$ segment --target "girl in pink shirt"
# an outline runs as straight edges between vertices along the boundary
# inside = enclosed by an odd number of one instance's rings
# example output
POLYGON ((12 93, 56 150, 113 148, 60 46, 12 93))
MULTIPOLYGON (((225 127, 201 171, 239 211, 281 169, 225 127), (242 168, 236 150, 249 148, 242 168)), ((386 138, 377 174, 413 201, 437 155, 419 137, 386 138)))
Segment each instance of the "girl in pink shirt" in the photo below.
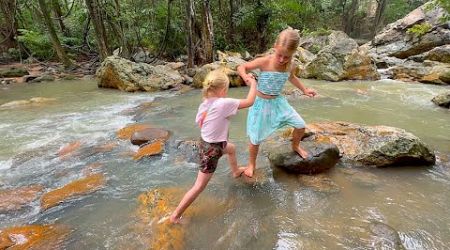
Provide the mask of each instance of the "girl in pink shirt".
POLYGON ((196 122, 199 126, 201 131, 201 137, 199 150, 200 162, 199 170, 196 181, 191 189, 186 193, 177 207, 170 217, 170 222, 175 223, 179 223, 182 214, 204 189, 208 183, 217 167, 218 161, 223 154, 227 154, 231 170, 233 177, 239 177, 245 168, 238 168, 235 150, 235 145, 228 141, 229 118, 237 113, 238 109, 250 107, 254 102, 256 94, 256 80, 248 81, 250 89, 246 99, 240 99, 226 98, 229 85, 229 80, 226 74, 220 70, 216 70, 209 73, 203 83, 203 93, 204 101, 200 104, 196 118, 196 122))

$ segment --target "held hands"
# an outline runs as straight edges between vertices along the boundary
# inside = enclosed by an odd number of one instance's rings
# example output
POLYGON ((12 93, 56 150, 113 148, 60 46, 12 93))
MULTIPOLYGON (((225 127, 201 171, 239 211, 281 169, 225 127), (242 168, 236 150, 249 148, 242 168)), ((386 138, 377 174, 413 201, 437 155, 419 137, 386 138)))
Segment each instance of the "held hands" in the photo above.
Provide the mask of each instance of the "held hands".
POLYGON ((314 89, 310 88, 306 88, 304 92, 304 94, 308 96, 309 97, 313 97, 317 95, 317 93, 314 89))
POLYGON ((251 86, 252 84, 256 84, 256 80, 253 74, 247 73, 243 79, 247 86, 251 86))

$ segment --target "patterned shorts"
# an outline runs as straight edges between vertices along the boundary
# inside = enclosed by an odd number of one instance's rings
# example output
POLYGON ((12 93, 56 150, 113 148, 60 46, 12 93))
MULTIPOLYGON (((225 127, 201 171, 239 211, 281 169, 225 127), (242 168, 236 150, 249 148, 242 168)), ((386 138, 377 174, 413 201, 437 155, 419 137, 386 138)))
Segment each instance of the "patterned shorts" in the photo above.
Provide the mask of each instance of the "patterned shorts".
POLYGON ((200 159, 200 163, 199 170, 203 173, 214 173, 217 167, 218 161, 223 154, 227 143, 226 141, 214 143, 210 143, 203 141, 205 140, 200 139, 199 155, 200 159))

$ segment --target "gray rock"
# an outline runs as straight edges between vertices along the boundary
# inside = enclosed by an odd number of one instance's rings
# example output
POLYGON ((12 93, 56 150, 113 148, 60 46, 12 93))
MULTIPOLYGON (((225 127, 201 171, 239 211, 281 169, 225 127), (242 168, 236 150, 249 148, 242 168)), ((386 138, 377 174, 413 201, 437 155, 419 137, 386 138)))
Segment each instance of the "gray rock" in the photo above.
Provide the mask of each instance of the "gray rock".
POLYGON ((375 221, 371 221, 369 228, 373 235, 376 239, 373 245, 374 249, 384 249, 403 250, 405 249, 402 243, 398 233, 395 229, 388 225, 381 222, 375 221))
POLYGON ((130 92, 137 91, 150 91, 166 90, 174 87, 182 83, 184 79, 178 71, 174 70, 169 66, 161 65, 153 66, 143 63, 135 63, 123 58, 116 56, 110 56, 103 61, 100 68, 98 69, 96 74, 98 78, 98 86, 108 88, 116 88, 121 90, 130 92))
POLYGON ((278 167, 294 173, 313 174, 323 172, 335 166, 339 159, 339 150, 334 144, 306 142, 300 144, 308 151, 309 157, 306 159, 301 158, 297 153, 292 150, 290 142, 280 142, 282 143, 271 145, 265 149, 269 152, 268 157, 272 167, 278 167))
POLYGON ((405 165, 418 165, 422 166, 433 165, 436 160, 435 153, 426 146, 420 139, 402 129, 385 126, 366 126, 344 122, 323 122, 321 123, 313 123, 308 125, 308 131, 313 134, 303 140, 307 141, 333 143, 338 147, 340 152, 343 156, 343 160, 353 164, 358 163, 364 166, 370 166, 381 167, 405 165))
POLYGON ((446 108, 450 108, 450 92, 445 92, 447 93, 440 94, 436 96, 432 99, 432 103, 433 102, 437 105, 446 108))

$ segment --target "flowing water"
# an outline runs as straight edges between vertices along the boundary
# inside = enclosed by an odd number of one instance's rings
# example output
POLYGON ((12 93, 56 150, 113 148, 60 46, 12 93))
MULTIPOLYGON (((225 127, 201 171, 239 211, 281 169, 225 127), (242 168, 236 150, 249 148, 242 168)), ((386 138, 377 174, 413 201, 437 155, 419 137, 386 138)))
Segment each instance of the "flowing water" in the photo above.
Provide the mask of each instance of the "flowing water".
MULTIPOLYGON (((317 98, 289 98, 290 102, 308 123, 322 121, 345 121, 369 125, 386 125, 405 129, 422 139, 438 156, 437 165, 429 167, 395 167, 379 169, 357 169, 339 164, 325 175, 338 186, 338 192, 321 192, 300 184, 296 176, 272 172, 263 153, 258 158, 258 168, 267 173, 267 181, 253 185, 231 178, 226 160, 222 159, 212 180, 192 209, 197 206, 199 210, 183 228, 184 233, 183 248, 190 249, 394 249, 394 243, 374 233, 371 227, 374 222, 382 222, 396 230, 405 249, 450 249, 450 163, 450 114, 448 110, 436 106, 430 101, 433 96, 449 89, 444 87, 420 84, 408 84, 392 81, 331 83, 305 80, 306 85, 315 88, 321 95, 317 98)), ((116 130, 135 122, 129 110, 145 102, 154 102, 138 120, 171 130, 171 142, 182 139, 198 137, 199 132, 193 121, 202 95, 197 89, 181 96, 171 92, 155 93, 126 93, 115 90, 98 89, 94 81, 62 81, 22 86, 13 86, 0 90, 0 105, 10 101, 40 96, 57 99, 45 104, 0 109, 0 190, 39 184, 47 191, 53 190, 81 177, 83 169, 89 164, 98 162, 102 164, 101 172, 106 176, 107 184, 101 190, 65 202, 47 210, 41 210, 39 198, 19 210, 0 212, 0 228, 30 224, 60 224, 69 226, 70 234, 59 247, 69 249, 132 249, 155 248, 144 239, 153 236, 142 232, 146 225, 137 215, 139 194, 157 188, 175 188, 185 192, 195 180, 197 170, 194 164, 174 156, 177 150, 169 149, 162 155, 134 161, 128 152, 138 149, 128 141, 116 139, 116 130), (86 152, 66 158, 58 157, 58 152, 63 146, 78 140, 86 152), (89 148, 115 141, 119 145, 111 151, 89 154, 89 148)), ((239 164, 247 161, 245 125, 247 111, 243 110, 231 120, 230 138, 237 146, 239 164)), ((233 97, 245 97, 247 88, 230 89, 229 95, 233 97)))

